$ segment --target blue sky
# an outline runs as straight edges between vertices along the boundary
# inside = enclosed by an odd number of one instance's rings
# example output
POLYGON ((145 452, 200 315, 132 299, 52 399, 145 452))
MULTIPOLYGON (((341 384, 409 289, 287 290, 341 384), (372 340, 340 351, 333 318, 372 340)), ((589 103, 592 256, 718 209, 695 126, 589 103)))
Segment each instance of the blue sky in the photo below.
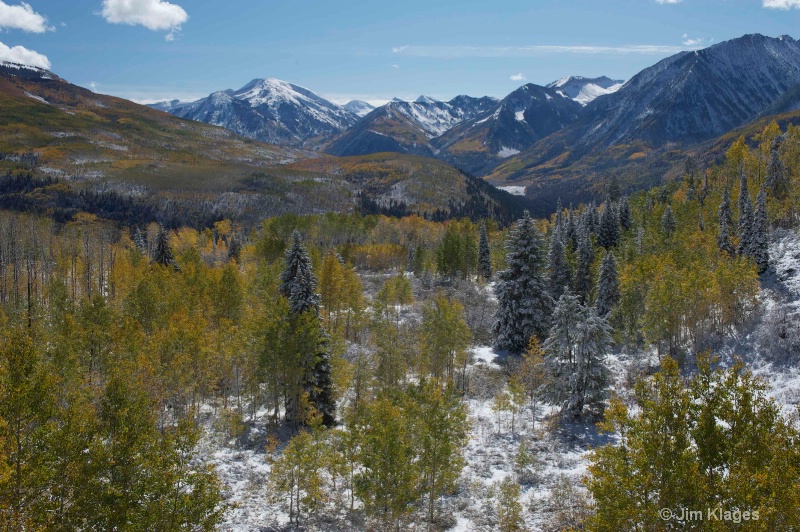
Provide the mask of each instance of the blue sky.
POLYGON ((274 77, 297 83, 342 104, 352 97, 377 102, 395 97, 414 98, 422 93, 445 100, 459 94, 503 96, 526 82, 544 84, 566 75, 607 76, 621 80, 680 50, 702 47, 749 33, 800 36, 800 0, 552 0, 506 0, 482 1, 462 0, 346 1, 297 0, 280 2, 269 0, 29 0, 27 4, 14 0, 0 0, 0 56, 46 65, 70 82, 137 101, 198 98, 220 89, 240 87, 253 78, 274 77))

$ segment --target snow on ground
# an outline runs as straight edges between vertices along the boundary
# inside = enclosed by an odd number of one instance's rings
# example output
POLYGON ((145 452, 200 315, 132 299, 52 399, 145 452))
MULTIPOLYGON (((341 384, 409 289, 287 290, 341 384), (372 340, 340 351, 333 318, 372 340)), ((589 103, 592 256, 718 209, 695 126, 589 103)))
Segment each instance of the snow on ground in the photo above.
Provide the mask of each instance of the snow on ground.
POLYGON ((525 196, 525 186, 500 186, 499 189, 507 192, 513 195, 525 196))
MULTIPOLYGON (((578 493, 587 494, 581 480, 586 476, 591 448, 614 442, 614 435, 600 434, 592 423, 552 423, 557 409, 551 405, 538 405, 533 414, 529 408, 523 408, 514 415, 512 431, 510 412, 494 412, 493 397, 504 388, 507 376, 502 355, 485 346, 474 346, 468 368, 470 391, 466 400, 471 428, 465 455, 466 464, 460 478, 457 493, 443 500, 442 507, 452 517, 442 526, 453 532, 492 531, 496 529, 496 500, 493 495, 497 484, 507 477, 519 479, 514 464, 521 440, 527 441, 536 459, 533 475, 522 484, 521 502, 527 530, 552 530, 552 518, 559 509, 553 498, 553 487, 565 481, 578 493)), ((227 514, 221 530, 238 532, 266 530, 286 526, 288 516, 281 506, 270 502, 266 486, 270 467, 264 448, 266 413, 256 414, 249 441, 262 443, 238 448, 230 441, 224 441, 210 431, 199 448, 201 458, 216 465, 230 501, 237 506, 227 514)), ((745 331, 740 338, 733 338, 719 350, 723 361, 728 361, 733 353, 742 354, 755 373, 765 378, 770 387, 770 393, 784 408, 784 414, 789 415, 800 402, 800 368, 768 364, 754 349, 754 333, 745 331)), ((762 291, 762 299, 767 305, 777 293, 796 308, 800 307, 800 234, 785 233, 769 248, 775 267, 775 280, 767 280, 768 290, 762 291)), ((659 362, 653 350, 642 353, 612 353, 607 358, 613 390, 624 398, 630 398, 630 386, 636 376, 654 369, 659 362)), ((425 529, 420 522, 411 524, 409 530, 425 529)), ((342 525, 324 530, 347 530, 347 525, 342 525)))
POLYGON ((497 156, 503 158, 507 158, 520 153, 520 150, 504 146, 503 145, 499 151, 498 150, 497 156))

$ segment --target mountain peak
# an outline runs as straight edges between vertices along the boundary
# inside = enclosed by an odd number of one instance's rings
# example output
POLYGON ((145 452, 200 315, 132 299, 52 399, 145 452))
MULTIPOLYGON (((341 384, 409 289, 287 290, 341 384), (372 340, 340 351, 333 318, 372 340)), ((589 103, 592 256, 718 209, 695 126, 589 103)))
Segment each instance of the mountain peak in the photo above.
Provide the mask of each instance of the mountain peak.
POLYGON ((598 97, 615 92, 625 83, 621 80, 614 80, 605 76, 591 78, 573 75, 562 78, 547 85, 547 88, 555 89, 567 97, 583 105, 587 104, 598 97))
POLYGON ((415 103, 431 104, 436 103, 439 101, 435 99, 428 96, 422 95, 420 95, 415 101, 415 103))
POLYGON ((365 116, 375 109, 375 107, 367 102, 360 100, 352 100, 342 106, 343 108, 361 117, 365 116))

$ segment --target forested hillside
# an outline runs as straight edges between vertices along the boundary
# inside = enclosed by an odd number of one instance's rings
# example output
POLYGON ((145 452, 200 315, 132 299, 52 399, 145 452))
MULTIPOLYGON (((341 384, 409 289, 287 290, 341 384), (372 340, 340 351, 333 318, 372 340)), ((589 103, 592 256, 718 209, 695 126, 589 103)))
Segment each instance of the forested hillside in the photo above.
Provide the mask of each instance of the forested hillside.
MULTIPOLYGON (((690 159, 680 180, 627 198, 612 183, 602 204, 560 206, 550 219, 532 219, 526 212, 508 228, 491 219, 434 221, 418 215, 336 213, 272 216, 253 229, 224 218, 204 228, 170 228, 146 219, 130 222, 79 209, 63 220, 18 210, 0 212, 0 523, 10 530, 590 530, 710 529, 708 521, 688 522, 659 512, 716 508, 748 514, 747 530, 789 530, 800 527, 800 428, 787 407, 799 403, 791 384, 779 391, 753 374, 775 375, 775 383, 794 378, 800 358, 800 294, 792 276, 800 266, 797 232, 800 203, 800 132, 771 124, 757 135, 734 142, 721 165, 705 168, 690 159)), ((22 171, 22 161, 1 182, 10 190, 22 171)), ((722 531, 742 525, 722 519, 713 523, 722 531)), ((493 194, 476 188, 488 206, 493 194)))

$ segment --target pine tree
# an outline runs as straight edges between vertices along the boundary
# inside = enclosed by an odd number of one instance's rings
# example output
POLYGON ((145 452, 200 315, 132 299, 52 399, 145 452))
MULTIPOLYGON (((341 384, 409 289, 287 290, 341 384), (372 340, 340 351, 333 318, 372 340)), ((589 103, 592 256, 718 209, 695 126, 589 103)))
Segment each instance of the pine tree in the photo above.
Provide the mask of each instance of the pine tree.
POLYGON ((668 239, 676 229, 676 222, 670 205, 667 205, 661 219, 662 229, 663 233, 668 239))
POLYGON ((753 227, 752 256, 759 269, 759 273, 763 273, 769 267, 769 255, 768 246, 769 240, 766 201, 766 189, 763 183, 757 196, 757 208, 754 216, 753 227))
POLYGON ((549 292, 553 300, 557 300, 563 292, 571 286, 572 280, 572 274, 570 266, 566 259, 564 247, 561 236, 561 232, 554 229, 551 234, 550 241, 550 246, 548 256, 549 282, 549 292))
POLYGON ((499 305, 493 330, 496 336, 495 343, 496 348, 519 354, 527 345, 531 336, 542 338, 546 335, 549 325, 549 318, 552 307, 552 299, 547 291, 541 244, 541 236, 527 210, 523 217, 512 228, 507 243, 507 259, 508 269, 498 273, 499 282, 496 287, 496 293, 499 305))
POLYGON ((479 252, 479 271, 482 278, 487 281, 491 279, 492 275, 492 270, 491 251, 486 226, 485 221, 482 221, 480 225, 479 252))
POLYGON ((743 171, 741 175, 739 198, 738 202, 739 208, 739 217, 738 224, 739 242, 737 248, 737 255, 752 257, 753 253, 754 231, 753 208, 748 188, 747 177, 743 171))
POLYGON ((727 187, 723 188, 723 197, 718 211, 719 229, 719 234, 717 238, 718 247, 723 251, 729 254, 734 254, 735 250, 730 239, 730 229, 733 223, 732 220, 729 191, 727 187))
POLYGON ((574 284, 574 290, 582 302, 588 302, 592 288, 592 277, 591 270, 594 259, 594 252, 588 228, 582 226, 578 246, 578 260, 574 284))
POLYGON ((633 225, 633 219, 629 200, 628 196, 624 196, 621 200, 619 206, 619 222, 623 230, 629 230, 633 225))
POLYGON ((613 253, 609 251, 605 255, 601 263, 597 286, 597 298, 595 307, 598 315, 603 317, 607 316, 618 303, 621 297, 616 262, 613 253))
POLYGON ((600 220, 600 224, 598 230, 598 244, 608 250, 617 245, 620 237, 620 227, 618 214, 614 204, 607 200, 604 207, 600 220))
POLYGON ((167 230, 161 225, 159 225, 154 256, 152 262, 165 266, 169 266, 179 271, 180 268, 175 260, 172 250, 169 244, 169 235, 167 230))
POLYGON ((581 416, 586 406, 594 413, 601 411, 607 388, 608 377, 604 359, 605 354, 611 343, 610 327, 604 318, 597 316, 592 308, 582 305, 576 296, 568 292, 563 294, 556 305, 553 317, 553 325, 549 335, 543 346, 546 353, 545 364, 548 375, 548 394, 554 403, 560 403, 563 410, 575 416, 581 416))
POLYGON ((779 199, 785 198, 789 191, 789 182, 787 170, 780 157, 779 150, 781 142, 781 137, 777 136, 772 143, 770 151, 770 159, 767 167, 766 176, 766 184, 774 196, 779 199))

